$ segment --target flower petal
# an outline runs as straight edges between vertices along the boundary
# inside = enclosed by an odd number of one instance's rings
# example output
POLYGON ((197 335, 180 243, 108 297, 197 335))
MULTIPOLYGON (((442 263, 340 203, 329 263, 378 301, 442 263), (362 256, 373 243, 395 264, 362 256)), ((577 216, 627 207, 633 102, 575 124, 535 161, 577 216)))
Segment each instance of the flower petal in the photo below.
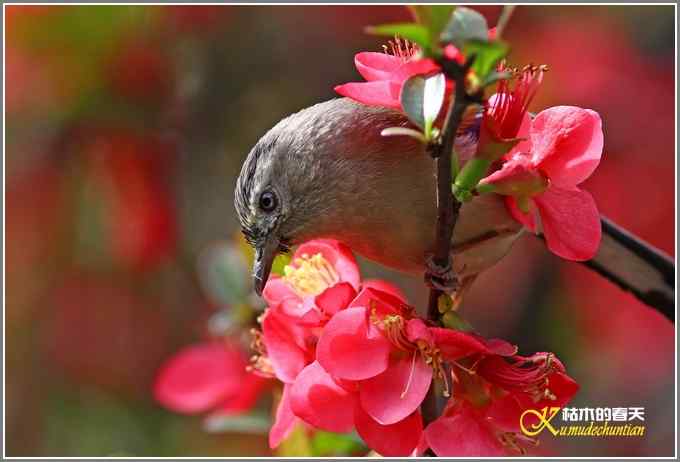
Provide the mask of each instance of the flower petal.
POLYGON ((451 413, 438 418, 425 429, 425 438, 430 448, 440 457, 488 457, 505 455, 502 445, 486 424, 481 416, 476 415, 469 405, 465 404, 451 413))
POLYGON ((369 308, 376 313, 380 317, 393 314, 402 315, 404 311, 405 302, 401 299, 389 293, 374 289, 370 287, 364 287, 359 293, 355 299, 350 303, 349 307, 362 307, 369 308))
POLYGON ((387 369, 391 344, 374 328, 368 324, 366 309, 362 307, 355 307, 346 309, 335 314, 325 326, 317 345, 317 359, 324 369, 337 378, 351 380, 361 380, 376 376, 387 369))
POLYGON ((416 411, 404 419, 396 423, 389 425, 382 425, 377 422, 363 410, 361 406, 357 405, 355 409, 355 424, 357 432, 369 447, 381 455, 389 457, 404 456, 410 455, 419 443, 422 433, 422 419, 420 413, 416 411))
POLYGON ((317 307, 325 313, 329 315, 333 315, 339 311, 345 309, 356 296, 357 292, 351 284, 347 282, 341 282, 327 289, 316 297, 315 302, 317 307))
MULTIPOLYGON (((511 392, 500 398, 494 399, 487 409, 486 416, 495 426, 504 431, 511 432, 521 432, 519 423, 521 415, 528 409, 541 409, 545 407, 564 407, 573 397, 580 387, 574 380, 565 373, 555 372, 548 377, 548 388, 555 399, 546 397, 537 401, 529 394, 520 392, 511 392)), ((530 415, 523 417, 522 422, 526 428, 538 423, 538 417, 530 415)))
POLYGON ((163 406, 176 412, 185 413, 197 413, 205 411, 215 406, 221 401, 238 393, 246 373, 246 360, 239 350, 222 342, 212 342, 190 346, 182 350, 163 365, 154 385, 154 396, 163 406))
POLYGON ((269 445, 271 449, 278 447, 281 442, 287 438, 293 429, 298 419, 293 413, 290 404, 290 391, 292 386, 288 384, 284 384, 283 392, 278 405, 274 422, 269 433, 269 445))
POLYGON ((290 405, 294 414, 309 424, 322 430, 341 433, 349 431, 353 428, 355 399, 355 395, 348 392, 337 384, 318 362, 314 361, 301 371, 291 389, 290 405))
POLYGON ((494 191, 501 195, 522 196, 530 196, 539 192, 543 192, 547 186, 548 182, 544 175, 531 165, 530 159, 526 156, 522 155, 516 155, 504 163, 502 167, 480 181, 481 185, 489 184, 495 187, 494 191))
POLYGON ((262 322, 263 340, 267 350, 267 354, 275 373, 276 377, 284 383, 293 383, 299 372, 304 368, 308 361, 306 352, 301 345, 301 341, 298 334, 294 330, 292 323, 273 311, 268 310, 262 322))
POLYGON ((404 82, 412 76, 428 74, 432 72, 440 70, 440 67, 431 59, 427 58, 425 59, 421 59, 409 61, 403 64, 393 72, 389 83, 390 93, 392 97, 400 101, 401 96, 401 92, 404 82))
POLYGON ((429 328, 432 334, 436 345, 446 359, 454 361, 458 359, 480 353, 488 354, 490 351, 482 338, 470 333, 446 328, 429 328))
POLYGON ((406 328, 406 336, 409 341, 415 343, 420 340, 430 344, 434 344, 434 338, 428 327, 422 319, 418 318, 414 318, 407 321, 406 328))
POLYGON ((358 265, 352 251, 345 245, 336 240, 328 239, 314 239, 299 246, 294 255, 294 259, 303 255, 315 255, 320 253, 333 267, 338 274, 341 282, 349 282, 355 290, 358 290, 360 285, 360 273, 358 265))
POLYGON ((548 247, 552 252, 565 259, 577 261, 584 261, 593 258, 597 252, 601 238, 601 225, 600 216, 596 205, 591 195, 586 191, 578 189, 570 190, 552 187, 543 194, 534 198, 535 202, 540 214, 543 229, 548 247))
POLYGON ((254 373, 247 373, 240 383, 238 393, 225 401, 221 404, 215 414, 236 414, 248 411, 254 407, 260 397, 271 385, 273 381, 254 373))
POLYGON ((573 187, 579 184, 589 177, 598 165, 602 154, 603 144, 602 122, 598 113, 594 111, 571 106, 557 106, 545 110, 539 113, 533 121, 531 129, 532 149, 532 161, 545 172, 554 185, 565 188, 573 187))
POLYGON ((386 53, 372 52, 362 52, 355 55, 355 65, 360 74, 368 81, 385 80, 389 80, 393 72, 404 63, 401 58, 386 53))
MULTIPOLYGON (((280 301, 278 305, 274 306, 270 305, 271 308, 278 313, 290 317, 299 322, 311 315, 313 320, 316 309, 315 301, 310 297, 302 298, 296 296, 292 297, 288 297, 280 301)), ((316 314, 318 318, 318 311, 316 314)))
POLYGON ((362 289, 368 288, 385 292, 397 298, 406 303, 407 299, 406 295, 400 288, 393 284, 389 282, 379 279, 371 279, 362 281, 362 289))
POLYGON ((352 82, 336 86, 334 90, 339 94, 366 105, 384 107, 395 109, 400 109, 401 105, 398 97, 394 97, 390 91, 390 81, 373 81, 371 82, 352 82))
POLYGON ((518 349, 517 346, 510 343, 504 340, 500 339, 489 339, 484 342, 490 353, 495 354, 501 356, 511 356, 517 354, 518 349))
POLYGON ((417 351, 413 351, 410 355, 400 358, 391 359, 389 366, 384 372, 370 379, 359 382, 359 399, 364 410, 378 422, 384 425, 394 424, 407 417, 419 407, 425 397, 431 383, 433 371, 425 362, 417 351))
POLYGON ((295 298, 299 298, 290 286, 286 283, 284 279, 278 276, 272 275, 268 280, 262 293, 262 296, 268 305, 274 305, 279 303, 284 299, 293 297, 295 298))

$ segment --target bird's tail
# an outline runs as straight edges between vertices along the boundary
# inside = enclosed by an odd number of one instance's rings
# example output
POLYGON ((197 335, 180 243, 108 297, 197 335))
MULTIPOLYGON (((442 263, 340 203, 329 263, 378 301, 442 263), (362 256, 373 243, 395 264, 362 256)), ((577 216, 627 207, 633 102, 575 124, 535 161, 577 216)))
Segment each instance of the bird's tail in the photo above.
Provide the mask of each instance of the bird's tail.
POLYGON ((675 267, 674 260, 663 252, 623 229, 606 218, 602 217, 602 225, 603 235, 599 250, 595 257, 584 264, 623 289, 630 292, 641 301, 663 313, 667 318, 674 322, 675 318, 675 267))

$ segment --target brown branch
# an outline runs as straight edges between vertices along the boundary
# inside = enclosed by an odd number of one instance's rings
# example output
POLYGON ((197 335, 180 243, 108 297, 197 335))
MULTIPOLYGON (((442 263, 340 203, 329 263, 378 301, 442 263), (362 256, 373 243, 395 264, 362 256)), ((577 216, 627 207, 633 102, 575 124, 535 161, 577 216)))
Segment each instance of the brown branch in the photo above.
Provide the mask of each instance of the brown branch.
MULTIPOLYGON (((450 104, 443 127, 441 142, 432 147, 431 153, 436 163, 437 201, 437 215, 435 244, 433 260, 436 265, 445 268, 452 268, 452 262, 450 252, 452 238, 461 205, 454 197, 452 193, 452 159, 455 137, 466 109, 471 104, 476 102, 478 98, 472 98, 467 94, 465 86, 465 76, 476 58, 472 55, 462 67, 455 63, 447 62, 442 63, 444 74, 455 81, 455 95, 450 104)), ((445 402, 437 384, 433 381, 421 408, 425 426, 441 415, 445 402)), ((435 288, 430 290, 427 318, 430 322, 439 323, 438 299, 443 293, 435 288)))

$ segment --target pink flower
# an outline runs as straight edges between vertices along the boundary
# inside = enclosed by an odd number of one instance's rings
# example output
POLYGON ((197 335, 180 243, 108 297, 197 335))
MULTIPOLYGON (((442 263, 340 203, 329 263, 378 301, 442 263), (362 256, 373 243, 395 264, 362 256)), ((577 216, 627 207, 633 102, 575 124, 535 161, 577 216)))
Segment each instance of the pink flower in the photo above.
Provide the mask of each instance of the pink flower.
POLYGON ((345 432, 354 428, 370 447, 384 455, 408 455, 416 446, 422 432, 422 421, 418 408, 429 386, 433 370, 421 361, 414 362, 416 355, 408 352, 392 359, 390 355, 393 346, 378 328, 369 320, 366 307, 371 306, 374 312, 383 314, 400 313, 404 304, 403 300, 394 295, 368 287, 363 289, 347 308, 336 313, 323 328, 316 349, 316 361, 310 364, 300 373, 291 390, 291 406, 293 413, 312 426, 328 431, 345 432))
MULTIPOLYGON (((526 66, 519 74, 510 79, 499 80, 497 93, 487 100, 484 110, 480 136, 480 144, 484 144, 488 137, 494 142, 500 142, 516 138, 522 126, 530 123, 527 110, 541 83, 545 69, 545 66, 526 66), (515 85, 511 88, 510 84, 511 80, 515 80, 515 85)), ((498 69, 499 73, 506 71, 502 63, 498 69)))
POLYGON ((600 162, 603 145, 603 136, 601 118, 595 111, 568 106, 558 106, 541 111, 529 125, 520 130, 519 136, 529 138, 513 148, 505 157, 506 161, 500 169, 481 181, 480 185, 490 185, 496 193, 508 195, 507 204, 514 217, 532 232, 538 230, 537 215, 549 248, 552 252, 566 259, 579 261, 591 259, 597 251, 601 236, 599 212, 591 194, 576 187, 591 175, 600 162))
POLYGON ((365 78, 367 82, 354 82, 336 86, 335 91, 341 95, 367 105, 401 109, 400 96, 401 90, 405 81, 414 75, 427 74, 439 70, 439 66, 432 59, 419 59, 418 54, 419 50, 417 46, 410 44, 411 42, 398 40, 391 43, 392 54, 373 52, 360 52, 355 57, 355 65, 359 73, 365 78))
MULTIPOLYGON (((454 392, 442 416, 430 424, 425 431, 425 443, 440 457, 500 456, 526 452, 526 446, 536 446, 536 440, 526 436, 520 431, 520 416, 528 409, 539 410, 546 406, 562 407, 571 399, 578 389, 578 385, 566 373, 562 364, 552 354, 538 353, 530 357, 490 355, 474 360, 471 370, 460 364, 453 365, 454 392)), ((526 428, 536 422, 534 416, 528 415, 522 420, 526 428)))
POLYGON ((265 287, 271 304, 261 318, 262 332, 256 333, 254 345, 259 354, 253 361, 254 369, 261 375, 278 378, 284 385, 269 438, 270 447, 277 447, 299 423, 330 432, 356 431, 370 448, 385 456, 406 456, 430 447, 440 455, 459 454, 472 455, 505 453, 519 447, 517 431, 520 413, 529 406, 549 400, 558 405, 573 395, 559 387, 560 380, 574 383, 564 373, 564 368, 552 355, 540 354, 528 358, 516 356, 516 347, 502 340, 487 340, 472 333, 430 326, 420 319, 398 289, 383 281, 367 281, 359 285, 357 266, 348 250, 336 241, 310 241, 299 248, 292 265, 285 270, 285 276, 265 287), (420 407, 434 378, 445 379, 454 395, 444 415, 424 430, 420 407), (342 284, 361 289, 348 300, 350 293, 335 293, 342 284))
POLYGON ((327 429, 337 424, 337 413, 329 413, 325 406, 313 406, 308 397, 309 391, 321 382, 333 396, 332 401, 354 411, 344 414, 342 428, 350 429, 353 423, 359 434, 371 448, 386 456, 409 455, 420 442, 422 423, 419 408, 429 389, 433 376, 444 377, 443 360, 454 360, 478 353, 515 352, 504 341, 487 342, 471 334, 427 326, 400 297, 371 288, 364 288, 346 309, 335 314, 324 327, 316 348, 316 362, 307 367, 314 373, 301 373, 293 388, 292 406, 294 413, 315 427, 327 429))
MULTIPOLYGON (((262 333, 257 333, 254 344, 259 354, 254 361, 254 368, 261 375, 277 378, 284 383, 283 393, 279 402, 269 441, 272 448, 278 446, 301 420, 317 428, 329 431, 350 431, 353 427, 352 419, 354 398, 339 385, 315 362, 318 340, 323 328, 332 316, 346 309, 355 297, 360 286, 359 270, 355 260, 349 249, 337 241, 321 239, 310 241, 301 245, 294 254, 291 264, 284 268, 284 277, 270 278, 262 294, 270 305, 261 319, 262 333)), ((400 295, 399 289, 383 281, 371 280, 364 283, 363 288, 377 287, 390 293, 400 295)))
MULTIPOLYGON (((401 92, 404 82, 413 76, 433 73, 441 70, 440 66, 433 60, 429 58, 420 58, 420 48, 407 40, 397 38, 384 47, 385 53, 371 52, 362 52, 355 55, 355 66, 366 82, 352 82, 336 86, 335 91, 341 95, 366 105, 386 107, 401 110, 401 92)), ((447 45, 444 49, 444 55, 447 59, 456 61, 460 64, 464 63, 465 56, 453 45, 447 45)), ((453 82, 447 80, 447 99, 453 88, 453 82)), ((493 40, 495 36, 495 27, 489 31, 489 40, 493 40)))
POLYGON ((263 296, 268 305, 283 315, 293 318, 298 322, 314 325, 318 325, 333 314, 346 306, 355 296, 360 284, 360 275, 356 261, 349 248, 337 241, 326 239, 316 239, 303 244, 297 249, 290 265, 286 266, 284 276, 280 277, 271 276, 263 291, 263 296))
POLYGON ((247 412, 254 406, 258 398, 269 384, 267 380, 246 370, 247 362, 243 351, 237 345, 224 341, 212 341, 187 347, 166 362, 159 371, 154 388, 154 395, 157 401, 165 407, 178 413, 193 414, 212 410, 220 414, 229 414, 247 412))

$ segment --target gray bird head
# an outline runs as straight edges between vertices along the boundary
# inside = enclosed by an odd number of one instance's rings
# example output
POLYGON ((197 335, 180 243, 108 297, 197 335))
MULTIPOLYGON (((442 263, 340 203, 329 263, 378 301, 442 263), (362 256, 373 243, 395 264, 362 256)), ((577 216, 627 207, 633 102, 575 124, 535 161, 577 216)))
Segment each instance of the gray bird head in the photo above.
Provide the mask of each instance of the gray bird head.
POLYGON ((262 137, 247 156, 238 179, 235 191, 235 206, 244 235, 256 251, 253 274, 255 290, 260 295, 268 278, 275 255, 290 246, 312 237, 309 233, 313 227, 317 234, 322 227, 323 218, 328 216, 331 202, 337 199, 337 175, 333 175, 330 171, 338 172, 338 164, 320 154, 333 151, 338 142, 336 138, 341 136, 339 125, 357 106, 353 103, 335 100, 313 106, 290 116, 280 122, 262 137))
MULTIPOLYGON (((410 125, 408 120, 397 111, 363 105, 342 97, 314 105, 282 120, 259 140, 245 160, 235 190, 235 206, 244 235, 256 251, 253 274, 255 290, 260 295, 267 280, 276 254, 306 240, 325 237, 340 240, 358 253, 387 266, 410 272, 421 271, 426 245, 431 244, 436 210, 434 206, 433 163, 420 143, 408 137, 381 137, 382 128, 410 125)), ((463 153, 463 146, 456 145, 457 152, 463 153)))

